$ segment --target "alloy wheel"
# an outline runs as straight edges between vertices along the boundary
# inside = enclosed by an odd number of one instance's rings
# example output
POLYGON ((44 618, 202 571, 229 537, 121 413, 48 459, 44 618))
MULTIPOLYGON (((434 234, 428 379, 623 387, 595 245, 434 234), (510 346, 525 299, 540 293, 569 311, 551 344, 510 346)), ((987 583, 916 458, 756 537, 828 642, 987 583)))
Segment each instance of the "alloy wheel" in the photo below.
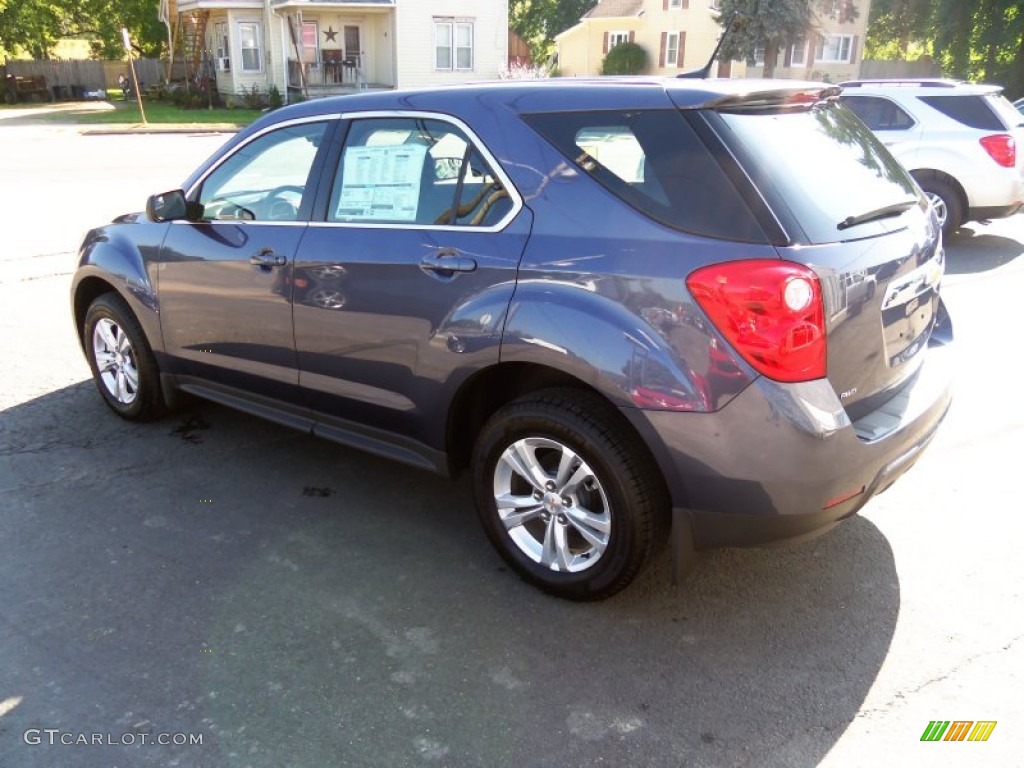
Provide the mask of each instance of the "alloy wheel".
POLYGON ((574 450, 559 442, 545 437, 526 437, 511 444, 501 454, 494 469, 493 492, 498 514, 508 535, 522 553, 535 562, 553 571, 580 572, 595 565, 607 549, 611 527, 611 509, 604 488, 592 469, 574 450))

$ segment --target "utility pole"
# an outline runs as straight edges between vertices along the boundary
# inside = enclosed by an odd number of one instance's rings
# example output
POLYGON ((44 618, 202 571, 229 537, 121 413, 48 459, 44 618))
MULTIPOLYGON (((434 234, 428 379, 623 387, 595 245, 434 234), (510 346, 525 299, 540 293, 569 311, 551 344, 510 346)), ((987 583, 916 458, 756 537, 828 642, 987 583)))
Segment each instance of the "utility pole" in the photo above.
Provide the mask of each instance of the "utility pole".
POLYGON ((126 28, 122 27, 121 31, 123 43, 127 53, 134 88, 143 124, 148 123, 144 110, 142 96, 137 77, 129 34, 126 28))

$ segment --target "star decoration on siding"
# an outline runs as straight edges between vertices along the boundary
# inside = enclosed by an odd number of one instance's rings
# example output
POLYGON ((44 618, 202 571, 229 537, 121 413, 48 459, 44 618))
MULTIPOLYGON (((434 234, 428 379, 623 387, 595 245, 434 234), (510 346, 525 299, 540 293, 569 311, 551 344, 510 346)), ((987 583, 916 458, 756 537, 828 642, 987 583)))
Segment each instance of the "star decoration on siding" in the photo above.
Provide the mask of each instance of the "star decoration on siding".
POLYGON ((333 30, 333 28, 329 26, 327 30, 323 34, 325 35, 326 41, 335 42, 335 39, 338 32, 333 30))

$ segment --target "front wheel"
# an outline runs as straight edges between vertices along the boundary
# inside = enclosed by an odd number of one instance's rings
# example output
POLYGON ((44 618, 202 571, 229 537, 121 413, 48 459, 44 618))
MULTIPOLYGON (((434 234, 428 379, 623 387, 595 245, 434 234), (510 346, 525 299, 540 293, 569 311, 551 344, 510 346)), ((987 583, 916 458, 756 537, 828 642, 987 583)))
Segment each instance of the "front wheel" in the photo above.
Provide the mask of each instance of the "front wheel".
POLYGON ((563 390, 548 390, 511 403, 497 412, 482 429, 474 454, 473 466, 475 501, 486 534, 501 555, 524 579, 550 593, 574 600, 601 600, 623 589, 635 578, 666 534, 668 504, 663 485, 644 446, 610 405, 585 393, 563 390))
POLYGON ((86 314, 83 332, 84 345, 89 364, 98 389, 108 406, 121 417, 133 421, 147 421, 159 417, 165 411, 157 366, 151 349, 139 324, 124 300, 116 294, 109 293, 100 296, 92 302, 86 314))

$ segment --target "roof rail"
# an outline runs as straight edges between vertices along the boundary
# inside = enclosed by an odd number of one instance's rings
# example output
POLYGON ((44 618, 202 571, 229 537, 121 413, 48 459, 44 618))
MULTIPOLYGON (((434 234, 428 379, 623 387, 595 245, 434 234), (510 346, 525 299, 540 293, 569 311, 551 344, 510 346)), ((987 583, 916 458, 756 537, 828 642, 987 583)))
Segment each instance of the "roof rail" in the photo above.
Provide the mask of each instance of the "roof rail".
POLYGON ((869 85, 894 86, 910 86, 944 88, 951 88, 964 85, 965 81, 952 79, 934 78, 909 78, 905 79, 895 78, 893 79, 871 79, 853 80, 840 83, 840 87, 857 87, 869 85))

